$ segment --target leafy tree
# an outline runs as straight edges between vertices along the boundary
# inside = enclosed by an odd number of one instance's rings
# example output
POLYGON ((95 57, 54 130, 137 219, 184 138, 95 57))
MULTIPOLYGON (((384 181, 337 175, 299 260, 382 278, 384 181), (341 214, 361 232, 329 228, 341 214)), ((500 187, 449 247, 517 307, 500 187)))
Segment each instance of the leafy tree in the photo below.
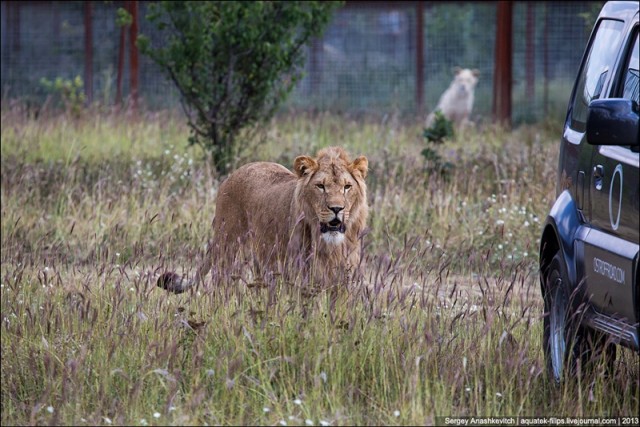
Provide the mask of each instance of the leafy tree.
POLYGON ((190 144, 198 144, 210 151, 217 168, 224 173, 229 168, 236 152, 239 132, 269 119, 300 79, 306 45, 312 37, 319 36, 329 21, 332 11, 338 6, 337 2, 304 1, 163 1, 152 4, 147 19, 159 29, 163 37, 163 42, 153 45, 148 37, 141 35, 138 40, 138 47, 165 70, 178 88, 191 130, 190 144))

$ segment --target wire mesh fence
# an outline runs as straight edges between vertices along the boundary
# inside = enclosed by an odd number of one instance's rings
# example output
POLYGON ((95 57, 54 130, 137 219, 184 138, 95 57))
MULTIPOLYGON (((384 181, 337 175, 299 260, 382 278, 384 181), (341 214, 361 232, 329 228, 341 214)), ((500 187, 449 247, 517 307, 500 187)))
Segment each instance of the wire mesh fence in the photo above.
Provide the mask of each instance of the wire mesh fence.
MULTIPOLYGON (((429 113, 451 81, 453 67, 474 68, 480 72, 472 118, 478 121, 491 119, 496 28, 496 2, 423 2, 419 8, 417 2, 347 2, 335 14, 323 37, 308 47, 305 75, 286 102, 288 107, 298 109, 387 112, 391 110, 411 114, 421 110, 429 113), (418 49, 422 49, 423 67, 418 71, 418 49), (422 13, 422 32, 418 31, 418 13, 422 13), (418 95, 418 84, 422 84, 423 106, 418 95)), ((48 95, 42 79, 83 77, 85 88, 91 87, 93 101, 109 105, 115 103, 119 78, 123 95, 130 93, 130 65, 128 55, 121 56, 130 36, 116 24, 117 9, 125 2, 91 2, 90 16, 86 14, 86 3, 77 1, 1 1, 1 76, 2 98, 42 102, 48 95), (87 24, 90 30, 92 56, 87 75, 86 45, 87 24), (123 65, 119 77, 119 59, 123 65)), ((584 47, 602 2, 515 2, 513 9, 512 117, 514 122, 532 122, 564 110, 584 47)), ((148 57, 140 56, 139 93, 144 104, 151 109, 173 108, 179 105, 178 93, 166 76, 148 57)), ((162 36, 144 19, 149 3, 139 2, 139 32, 155 40, 162 36)))

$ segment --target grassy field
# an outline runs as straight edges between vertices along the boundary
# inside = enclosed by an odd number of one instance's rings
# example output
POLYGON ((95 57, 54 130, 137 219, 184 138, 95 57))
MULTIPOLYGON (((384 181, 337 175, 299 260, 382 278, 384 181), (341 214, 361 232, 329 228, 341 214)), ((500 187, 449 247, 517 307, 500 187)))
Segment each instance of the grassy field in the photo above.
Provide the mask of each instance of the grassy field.
POLYGON ((420 124, 403 123, 392 117, 354 119, 329 115, 284 115, 275 120, 262 135, 263 143, 240 160, 273 160, 290 167, 294 157, 330 145, 344 145, 352 155, 366 154, 369 159, 370 233, 365 237, 367 271, 363 283, 337 292, 309 294, 299 285, 277 282, 255 287, 249 270, 244 277, 228 275, 184 295, 170 295, 154 285, 159 273, 167 268, 192 274, 209 235, 220 178, 197 149, 185 147, 188 131, 180 117, 169 114, 85 114, 82 118, 56 117, 30 119, 14 108, 2 110, 1 168, 2 250, 1 268, 2 424, 144 425, 191 424, 329 425, 432 424, 441 416, 625 416, 639 413, 638 357, 624 350, 618 353, 615 375, 605 378, 599 370, 556 387, 545 376, 542 348, 542 304, 538 281, 538 237, 554 197, 559 126, 524 127, 511 132, 491 127, 464 134, 438 148, 442 157, 456 166, 448 177, 432 173, 419 152, 425 147, 420 124))

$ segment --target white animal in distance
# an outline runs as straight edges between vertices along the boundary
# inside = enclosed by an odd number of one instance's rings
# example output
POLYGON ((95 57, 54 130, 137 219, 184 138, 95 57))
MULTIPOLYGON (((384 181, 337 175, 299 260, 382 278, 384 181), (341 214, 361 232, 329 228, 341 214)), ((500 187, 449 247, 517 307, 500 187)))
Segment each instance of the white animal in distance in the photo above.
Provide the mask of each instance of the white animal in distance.
POLYGON ((459 67, 454 67, 454 78, 447 90, 442 94, 436 107, 428 116, 426 122, 426 128, 431 127, 435 118, 435 112, 439 110, 449 120, 458 126, 467 124, 473 107, 475 87, 477 86, 479 71, 476 69, 463 69, 459 67))

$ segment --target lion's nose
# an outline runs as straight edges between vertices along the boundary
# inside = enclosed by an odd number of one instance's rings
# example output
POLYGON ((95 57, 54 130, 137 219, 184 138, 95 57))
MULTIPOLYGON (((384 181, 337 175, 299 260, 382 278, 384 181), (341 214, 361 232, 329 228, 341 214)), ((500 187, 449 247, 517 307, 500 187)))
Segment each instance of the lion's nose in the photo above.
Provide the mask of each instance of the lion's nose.
POLYGON ((341 211, 345 208, 344 207, 338 206, 333 206, 328 208, 336 214, 336 215, 341 211))

